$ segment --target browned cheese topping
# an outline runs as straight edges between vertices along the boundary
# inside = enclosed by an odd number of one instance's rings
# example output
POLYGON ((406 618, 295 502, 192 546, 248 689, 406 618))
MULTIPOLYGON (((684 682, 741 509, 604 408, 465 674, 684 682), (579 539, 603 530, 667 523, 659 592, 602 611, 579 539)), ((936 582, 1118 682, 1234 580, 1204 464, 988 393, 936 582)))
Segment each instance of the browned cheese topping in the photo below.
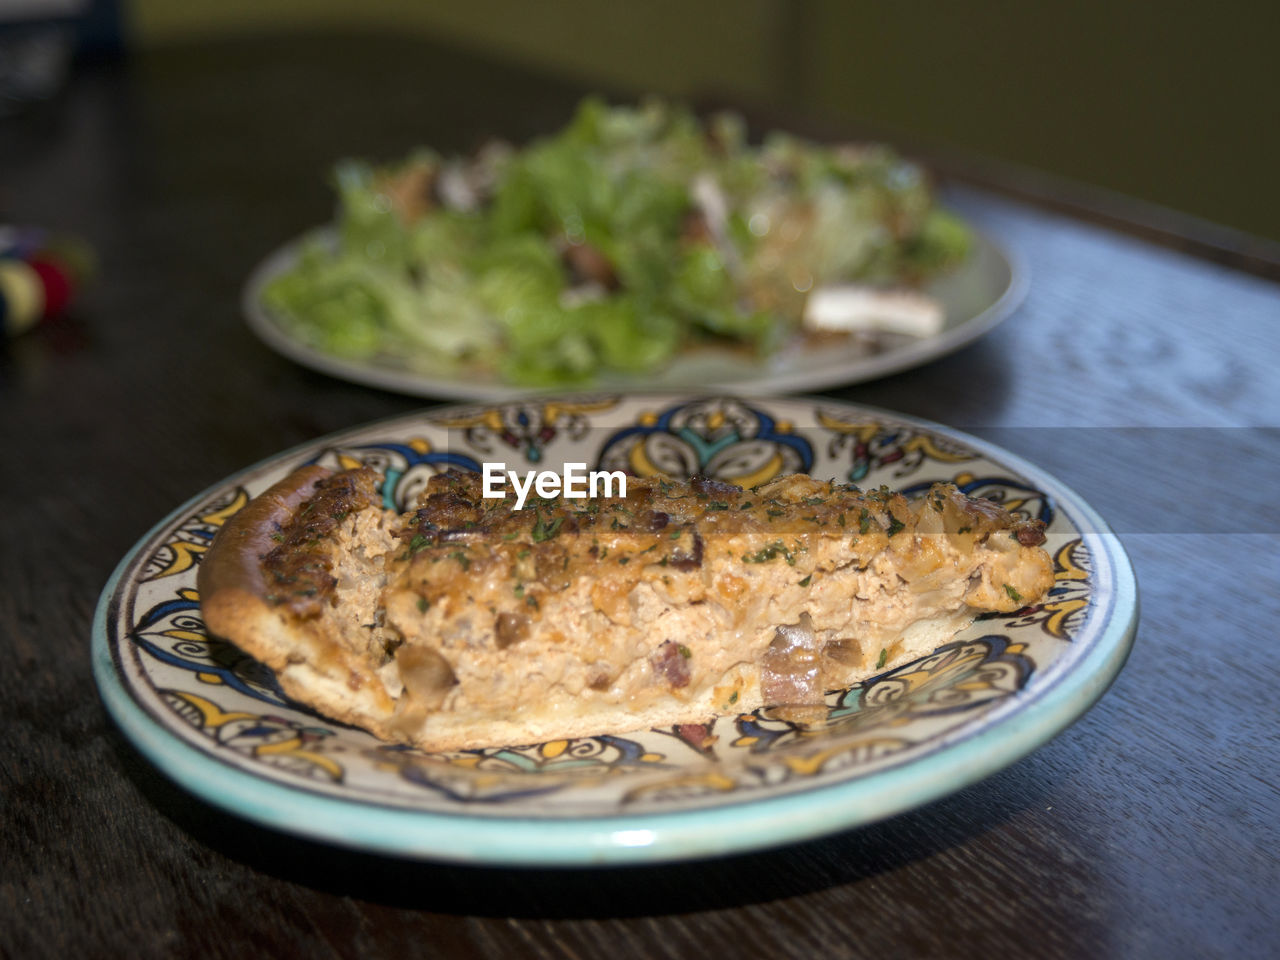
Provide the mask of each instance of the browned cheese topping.
MULTIPOLYGON (((668 589, 683 578, 687 584, 685 599, 697 603, 704 579, 699 572, 715 547, 720 564, 782 564, 795 570, 797 579, 820 572, 808 556, 813 537, 842 541, 846 561, 864 564, 900 536, 910 541, 915 534, 934 533, 948 537, 953 546, 968 550, 996 535, 1014 538, 1023 547, 1045 542, 1043 522, 1016 519, 997 504, 964 496, 951 484, 934 485, 924 508, 914 510, 906 498, 885 488, 864 492, 851 485, 789 475, 751 490, 704 477, 687 480, 628 478, 628 496, 577 500, 530 497, 521 511, 514 510, 515 497, 484 498, 479 474, 453 471, 432 478, 416 512, 406 515, 397 534, 403 545, 390 566, 391 580, 410 584, 428 605, 451 596, 480 600, 484 583, 500 583, 506 597, 484 596, 499 608, 495 641, 500 648, 518 641, 530 621, 537 621, 545 597, 562 592, 580 577, 596 578, 621 601, 638 581, 661 580, 668 589), (723 548, 745 544, 749 547, 727 557, 723 548)), ((654 667, 679 687, 680 667, 666 651, 654 667)), ((927 537, 915 537, 915 553, 935 553, 927 537)), ((609 597, 596 596, 597 607, 608 606, 609 597)), ((931 567, 931 557, 922 556, 920 566, 931 567)))
POLYGON ((348 515, 378 503, 378 473, 366 467, 333 474, 317 483, 315 492, 283 527, 271 536, 278 544, 261 559, 270 603, 287 604, 299 616, 315 616, 331 596, 336 580, 331 574, 332 563, 329 539, 348 515))

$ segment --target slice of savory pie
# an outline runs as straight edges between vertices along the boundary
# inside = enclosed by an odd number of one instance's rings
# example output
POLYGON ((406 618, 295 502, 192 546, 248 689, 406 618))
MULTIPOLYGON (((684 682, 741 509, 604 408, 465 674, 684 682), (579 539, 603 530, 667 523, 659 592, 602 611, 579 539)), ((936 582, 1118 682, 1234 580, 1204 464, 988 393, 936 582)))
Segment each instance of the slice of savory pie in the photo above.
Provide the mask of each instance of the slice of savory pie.
POLYGON ((382 509, 378 475, 367 467, 335 473, 309 466, 285 478, 229 520, 200 564, 199 587, 206 626, 272 667, 288 695, 328 715, 391 739, 439 750, 537 742, 691 722, 768 705, 815 706, 825 693, 930 652, 985 611, 1009 612, 1041 599, 1052 583, 1041 522, 1016 519, 999 506, 940 483, 920 500, 793 475, 747 490, 713 480, 628 479, 626 497, 531 499, 518 511, 514 499, 484 498, 479 474, 451 472, 432 478, 414 511, 401 515, 382 509))

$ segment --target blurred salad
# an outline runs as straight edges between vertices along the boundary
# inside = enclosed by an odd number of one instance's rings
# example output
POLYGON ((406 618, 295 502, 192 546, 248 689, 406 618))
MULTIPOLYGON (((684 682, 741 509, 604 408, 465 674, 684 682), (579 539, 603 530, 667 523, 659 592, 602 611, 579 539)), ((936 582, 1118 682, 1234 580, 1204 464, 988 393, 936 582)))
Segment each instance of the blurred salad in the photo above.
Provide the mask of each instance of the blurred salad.
POLYGON ((420 368, 488 371, 517 384, 550 385, 588 381, 601 372, 643 373, 660 367, 678 351, 700 342, 736 343, 766 355, 798 330, 810 292, 835 283, 916 284, 964 259, 971 235, 957 219, 936 207, 922 171, 883 146, 823 147, 775 132, 757 146, 747 144, 741 120, 725 114, 703 122, 684 110, 660 103, 618 108, 588 98, 565 129, 520 149, 494 143, 468 158, 447 158, 424 148, 391 167, 344 160, 334 171, 339 203, 336 242, 311 242, 293 267, 264 289, 264 302, 297 337, 323 351, 349 359, 392 355, 420 368))

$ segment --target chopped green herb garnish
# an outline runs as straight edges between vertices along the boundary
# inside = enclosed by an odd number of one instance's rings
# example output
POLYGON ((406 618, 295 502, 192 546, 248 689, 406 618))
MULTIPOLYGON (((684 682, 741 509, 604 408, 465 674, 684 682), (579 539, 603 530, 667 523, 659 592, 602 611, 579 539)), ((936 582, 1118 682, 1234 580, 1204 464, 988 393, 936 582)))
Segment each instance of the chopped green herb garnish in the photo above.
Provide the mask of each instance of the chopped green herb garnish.
POLYGON ((892 537, 905 528, 905 524, 892 515, 890 515, 890 523, 888 529, 888 536, 892 537))
POLYGON ((865 507, 860 510, 859 523, 859 527, 860 533, 865 534, 869 532, 871 521, 869 510, 865 507))
POLYGON ((532 530, 532 538, 534 542, 543 542, 553 538, 557 535, 564 520, 564 516, 559 516, 554 519, 550 523, 546 523, 540 513, 532 530))
POLYGON ((539 609, 539 603, 536 597, 532 595, 525 596, 525 601, 527 605, 535 609, 539 609))
POLYGON ((470 559, 463 550, 456 550, 450 553, 450 557, 458 562, 462 567, 464 571, 468 571, 471 564, 470 559))
POLYGON ((526 558, 530 555, 530 549, 526 547, 521 549, 517 554, 517 558, 522 560, 526 558))
POLYGON ((713 501, 706 505, 706 510, 715 510, 720 511, 729 509, 729 503, 722 501, 713 501))
POLYGON ((742 555, 743 561, 749 563, 763 563, 771 561, 780 555, 784 557, 789 565, 794 565, 795 561, 791 553, 781 541, 774 541, 755 553, 742 555))
POLYGON ((799 580, 799 585, 803 587, 807 587, 811 584, 812 574, 805 576, 800 582, 799 580))
POLYGON ((677 529, 672 531, 669 537, 670 540, 674 540, 679 539, 682 534, 682 530, 677 529))
POLYGON ((518 534, 517 532, 509 532, 511 533, 504 534, 502 539, 505 541, 511 541, 517 538, 518 534))
POLYGON ((420 534, 415 534, 410 541, 409 548, 411 554, 415 554, 432 545, 431 539, 420 534))
POLYGON ((630 557, 624 556, 618 559, 619 564, 626 564, 630 562, 630 557))
POLYGON ((424 597, 419 596, 417 600, 417 608, 420 613, 425 613, 429 608, 429 601, 424 597))
POLYGON ((842 528, 846 526, 846 519, 845 514, 842 512, 838 514, 837 521, 842 528))
POLYGON ((883 668, 887 661, 887 648, 882 648, 879 655, 876 665, 877 669, 883 668))
POLYGON ((748 509, 753 506, 753 501, 746 501, 739 505, 739 510, 744 510, 748 509))
POLYGON ((276 532, 269 535, 273 541, 280 542, 284 541, 284 536, 282 533, 276 532))
POLYGON ((681 657, 685 659, 690 659, 692 655, 691 650, 686 646, 682 644, 678 644, 677 649, 681 657))
POLYGON ((967 525, 959 528, 957 532, 962 534, 971 532, 971 527, 967 525))
POLYGON ((731 705, 737 702, 739 698, 739 692, 735 690, 729 698, 728 703, 731 705))
POLYGON ((1007 583, 1002 586, 1010 598, 1017 603, 1022 603, 1023 599, 1019 592, 1010 584, 1007 583))

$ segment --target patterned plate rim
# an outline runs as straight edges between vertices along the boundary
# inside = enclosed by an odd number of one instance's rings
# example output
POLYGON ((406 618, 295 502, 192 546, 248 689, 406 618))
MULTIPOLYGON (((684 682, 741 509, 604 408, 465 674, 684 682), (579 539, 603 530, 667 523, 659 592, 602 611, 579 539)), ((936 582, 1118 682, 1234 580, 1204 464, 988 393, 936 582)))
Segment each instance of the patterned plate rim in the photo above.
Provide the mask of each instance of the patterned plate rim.
MULTIPOLYGON (((246 477, 348 437, 429 418, 468 404, 450 404, 382 419, 331 433, 259 461, 200 492, 159 520, 122 558, 100 595, 93 622, 92 663, 101 696, 120 729, 149 760, 179 784, 218 807, 281 831, 368 851, 407 857, 493 865, 593 866, 695 859, 736 853, 804 840, 881 820, 942 797, 1016 762, 1073 723, 1101 697, 1127 660, 1136 630, 1138 610, 1137 580, 1119 539, 1083 498, 1042 469, 992 443, 936 423, 879 408, 819 397, 756 397, 769 405, 812 405, 888 418, 961 443, 1049 491, 1090 543, 1097 583, 1091 598, 1090 629, 1031 686, 976 725, 941 736, 931 750, 897 765, 783 796, 763 795, 700 809, 557 819, 415 810, 295 788, 228 765, 187 742, 134 698, 125 684, 108 625, 126 581, 145 549, 164 531, 216 493, 246 477)), ((665 403, 706 399, 708 394, 627 394, 625 400, 665 403)))

